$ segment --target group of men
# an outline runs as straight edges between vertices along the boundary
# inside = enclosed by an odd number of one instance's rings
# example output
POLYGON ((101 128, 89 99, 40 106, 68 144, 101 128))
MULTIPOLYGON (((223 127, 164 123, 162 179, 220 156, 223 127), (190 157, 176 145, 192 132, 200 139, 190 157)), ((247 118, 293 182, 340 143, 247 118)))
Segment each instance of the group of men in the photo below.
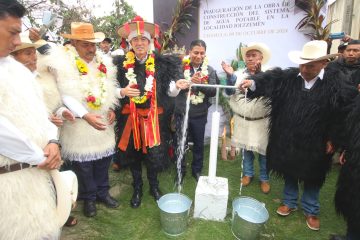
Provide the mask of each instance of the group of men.
MULTIPOLYGON (((159 26, 137 17, 119 28, 118 35, 128 41, 132 49, 122 56, 112 59, 97 52, 96 43, 101 43, 104 52, 109 49, 104 33, 94 32, 92 25, 87 23, 71 23, 71 34, 62 34, 63 38, 71 39, 71 45, 63 48, 46 46, 47 51, 36 54, 35 48, 43 47, 45 43, 31 41, 25 37, 20 38, 22 18, 25 12, 24 6, 15 1, 0 0, 0 65, 1 77, 0 100, 3 104, 0 113, 0 207, 2 214, 0 221, 0 234, 5 239, 18 239, 25 235, 32 239, 58 239, 60 234, 60 226, 56 210, 54 188, 49 171, 60 167, 63 159, 70 162, 79 182, 79 200, 84 200, 84 216, 91 217, 97 215, 96 202, 100 202, 111 208, 118 208, 119 202, 109 195, 109 181, 108 170, 112 159, 121 166, 129 166, 133 179, 133 194, 130 202, 131 208, 139 208, 143 194, 142 161, 145 165, 151 194, 156 201, 162 196, 157 176, 169 163, 169 144, 173 137, 169 127, 173 114, 178 130, 183 125, 187 95, 190 99, 188 130, 194 142, 193 152, 192 175, 197 180, 203 170, 204 134, 210 97, 215 96, 215 89, 200 87, 190 87, 190 82, 198 84, 218 84, 216 73, 207 63, 205 42, 197 39, 191 43, 188 59, 181 60, 178 56, 164 55, 150 52, 150 44, 153 40, 156 47, 159 34, 159 26)), ((351 172, 359 168, 358 140, 357 124, 359 117, 356 110, 360 105, 358 94, 360 46, 358 39, 347 44, 343 57, 328 65, 328 60, 336 56, 327 54, 327 45, 325 41, 311 41, 305 44, 302 51, 289 52, 289 58, 300 67, 283 70, 277 68, 262 73, 261 67, 270 58, 270 50, 262 43, 253 43, 242 49, 247 69, 237 74, 223 62, 222 66, 229 78, 229 83, 238 86, 230 101, 236 117, 233 143, 244 149, 244 176, 241 181, 243 185, 248 185, 254 177, 253 162, 255 152, 259 153, 261 190, 266 194, 270 191, 269 172, 273 172, 283 177, 285 181, 282 204, 277 210, 278 215, 287 216, 297 209, 298 184, 303 182, 304 190, 301 200, 307 226, 313 230, 319 230, 319 193, 331 164, 330 160, 334 150, 342 146, 345 150, 345 164, 340 177, 336 206, 348 221, 348 239, 359 239, 360 206, 350 199, 358 196, 346 185, 360 178, 351 172), (343 134, 350 125, 349 135, 343 134), (355 211, 349 210, 350 205, 355 211)), ((186 164, 182 158, 182 176, 186 171, 186 164)), ((175 142, 179 143, 181 131, 177 131, 175 142)))

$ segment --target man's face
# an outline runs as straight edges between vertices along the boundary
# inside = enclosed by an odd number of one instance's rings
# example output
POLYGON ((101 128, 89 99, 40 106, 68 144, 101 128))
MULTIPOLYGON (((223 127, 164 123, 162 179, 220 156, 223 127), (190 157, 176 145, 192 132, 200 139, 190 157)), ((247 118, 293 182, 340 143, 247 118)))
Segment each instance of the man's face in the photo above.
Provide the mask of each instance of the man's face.
POLYGON ((302 76, 306 81, 310 81, 316 77, 320 72, 327 64, 327 60, 322 60, 320 61, 312 62, 305 64, 300 64, 299 66, 300 72, 302 76))
POLYGON ((19 35, 21 31, 21 19, 15 17, 9 16, 0 20, 0 57, 5 57, 9 55, 15 48, 21 44, 20 36, 19 35))
POLYGON ((195 46, 190 50, 189 54, 190 58, 190 63, 191 61, 192 66, 196 67, 200 66, 203 62, 206 55, 206 52, 205 47, 201 46, 195 46))
POLYGON ((261 52, 257 50, 250 50, 246 52, 245 57, 245 62, 246 66, 250 71, 255 70, 256 70, 256 67, 259 63, 260 65, 263 58, 263 56, 261 52))
POLYGON ((96 47, 95 43, 88 42, 86 41, 76 40, 72 42, 79 55, 82 59, 89 63, 90 62, 92 61, 95 56, 96 52, 96 47))
POLYGON ((17 51, 12 54, 17 61, 21 63, 25 66, 32 72, 33 72, 36 70, 37 66, 36 67, 37 61, 36 49, 33 47, 31 47, 29 48, 22 49, 17 51))
POLYGON ((102 51, 106 54, 110 51, 111 45, 110 43, 106 41, 101 41, 103 42, 100 42, 99 46, 102 51))
POLYGON ((343 57, 346 63, 349 64, 353 64, 357 63, 360 58, 360 44, 352 44, 347 46, 343 53, 343 57))
POLYGON ((141 59, 142 59, 146 56, 149 49, 150 42, 146 37, 142 36, 138 36, 131 39, 130 43, 134 51, 136 56, 141 59))

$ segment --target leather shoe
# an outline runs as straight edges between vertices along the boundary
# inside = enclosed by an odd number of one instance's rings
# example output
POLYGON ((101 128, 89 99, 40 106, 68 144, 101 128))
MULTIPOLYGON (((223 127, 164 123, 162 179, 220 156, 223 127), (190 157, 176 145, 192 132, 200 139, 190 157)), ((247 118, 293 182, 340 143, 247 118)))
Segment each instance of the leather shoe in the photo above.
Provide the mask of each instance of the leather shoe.
POLYGON ((261 181, 260 187, 262 192, 266 194, 268 194, 270 191, 270 185, 268 181, 261 181))
POLYGON ((200 177, 200 173, 193 173, 192 175, 195 179, 197 181, 197 183, 200 177))
POLYGON ((243 176, 241 182, 242 182, 242 186, 244 186, 244 187, 249 185, 251 183, 252 179, 252 177, 248 176, 243 176))
POLYGON ((84 203, 84 215, 87 217, 92 217, 96 216, 97 212, 96 209, 96 205, 95 201, 87 200, 85 200, 84 203))
POLYGON ((276 213, 282 216, 287 216, 292 212, 297 210, 297 208, 289 208, 289 207, 285 205, 281 205, 277 210, 276 212, 278 212, 276 213))
POLYGON ((163 195, 158 187, 152 187, 154 188, 150 188, 150 194, 154 197, 155 201, 159 200, 161 197, 163 195))
POLYGON ((101 199, 99 199, 99 202, 103 203, 106 207, 111 208, 117 208, 119 205, 118 201, 116 200, 108 194, 105 198, 101 199))
POLYGON ((133 208, 137 208, 141 205, 142 191, 141 189, 134 189, 134 191, 130 202, 130 206, 133 208))
POLYGON ((318 231, 320 228, 320 221, 318 217, 316 216, 306 215, 305 218, 306 216, 306 221, 308 228, 312 229, 310 230, 318 231))

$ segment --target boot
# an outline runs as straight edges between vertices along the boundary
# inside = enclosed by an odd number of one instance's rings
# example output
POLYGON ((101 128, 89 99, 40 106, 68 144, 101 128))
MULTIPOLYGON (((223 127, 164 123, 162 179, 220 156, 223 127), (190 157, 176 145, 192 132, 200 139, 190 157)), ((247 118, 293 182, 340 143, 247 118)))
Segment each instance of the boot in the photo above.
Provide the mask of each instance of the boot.
POLYGON ((138 208, 141 204, 141 199, 143 194, 142 191, 142 187, 136 187, 138 188, 134 188, 134 191, 130 202, 130 206, 133 208, 138 208))

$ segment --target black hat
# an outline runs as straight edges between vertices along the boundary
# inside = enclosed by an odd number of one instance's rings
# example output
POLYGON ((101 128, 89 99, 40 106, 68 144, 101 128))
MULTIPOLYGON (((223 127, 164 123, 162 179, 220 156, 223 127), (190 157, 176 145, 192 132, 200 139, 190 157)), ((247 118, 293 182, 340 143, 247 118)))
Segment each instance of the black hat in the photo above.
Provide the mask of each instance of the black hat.
POLYGON ((349 41, 347 45, 351 45, 360 44, 360 40, 353 40, 349 41))
POLYGON ((112 42, 111 38, 106 37, 105 39, 104 37, 103 43, 104 41, 109 43, 110 45, 112 42))
POLYGON ((347 42, 345 43, 341 43, 338 47, 338 51, 340 51, 345 50, 345 49, 348 44, 347 42))

